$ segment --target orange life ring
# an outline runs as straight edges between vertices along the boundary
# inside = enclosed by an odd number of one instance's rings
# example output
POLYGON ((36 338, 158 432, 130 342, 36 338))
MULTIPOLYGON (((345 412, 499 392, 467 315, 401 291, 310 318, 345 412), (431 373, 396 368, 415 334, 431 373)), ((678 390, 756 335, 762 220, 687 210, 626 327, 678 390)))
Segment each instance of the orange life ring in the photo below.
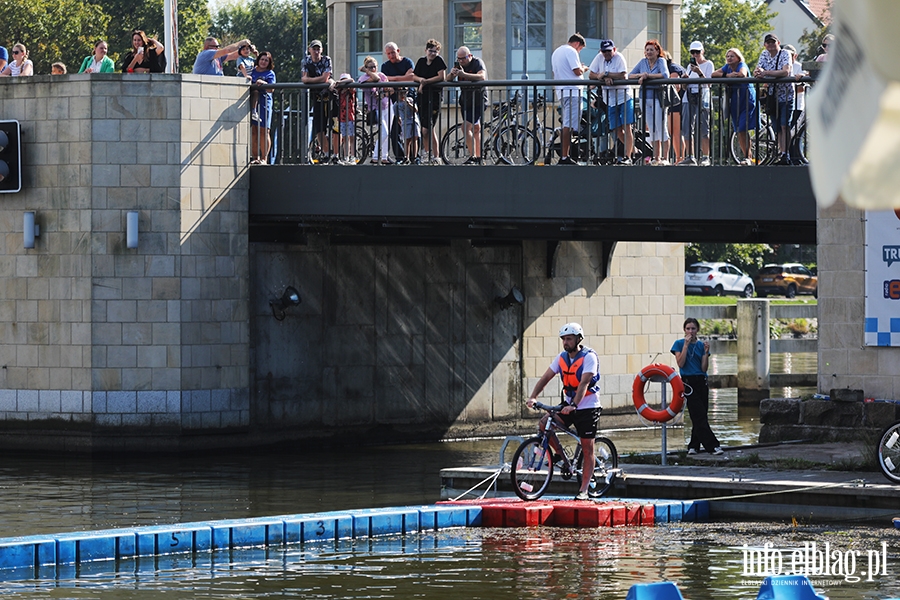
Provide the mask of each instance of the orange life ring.
POLYGON ((685 402, 683 382, 673 368, 663 364, 652 364, 643 368, 639 374, 635 376, 633 384, 633 402, 639 415, 651 421, 662 423, 669 421, 682 411, 685 402), (664 377, 672 387, 673 395, 673 401, 663 410, 657 410, 649 407, 644 397, 644 385, 651 377, 664 377))

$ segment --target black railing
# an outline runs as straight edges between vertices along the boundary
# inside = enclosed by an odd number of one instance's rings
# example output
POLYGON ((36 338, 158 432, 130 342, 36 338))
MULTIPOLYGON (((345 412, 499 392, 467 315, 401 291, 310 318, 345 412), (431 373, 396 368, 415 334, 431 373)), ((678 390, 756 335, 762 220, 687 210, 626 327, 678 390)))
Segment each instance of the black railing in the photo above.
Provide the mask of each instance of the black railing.
POLYGON ((490 81, 467 84, 463 89, 457 82, 437 84, 420 93, 412 82, 337 85, 330 91, 326 85, 278 84, 270 87, 273 98, 271 129, 263 129, 258 121, 250 120, 258 143, 267 132, 272 138, 267 162, 274 164, 385 164, 406 163, 452 165, 471 164, 558 165, 565 145, 558 85, 578 86, 569 156, 581 165, 664 164, 737 165, 806 164, 806 111, 796 109, 794 103, 766 102, 767 89, 785 85, 804 90, 814 81, 809 79, 714 78, 710 79, 660 79, 640 85, 634 80, 619 82, 607 89, 595 81, 490 81), (625 129, 611 129, 606 101, 615 102, 614 92, 625 85, 632 91, 635 121, 630 127, 634 151, 627 157, 625 129), (404 143, 410 109, 397 107, 404 104, 417 107, 419 144, 404 143), (341 111, 341 96, 354 99, 355 109, 341 111))

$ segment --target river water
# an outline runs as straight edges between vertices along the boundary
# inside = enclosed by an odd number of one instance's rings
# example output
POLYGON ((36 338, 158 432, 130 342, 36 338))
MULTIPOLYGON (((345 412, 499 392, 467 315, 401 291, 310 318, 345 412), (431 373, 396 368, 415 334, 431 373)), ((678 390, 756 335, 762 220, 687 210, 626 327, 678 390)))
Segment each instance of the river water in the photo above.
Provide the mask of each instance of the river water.
MULTIPOLYGON (((632 582, 675 580, 687 598, 755 598, 759 577, 744 572, 742 547, 773 543, 789 552, 815 541, 822 548, 827 541, 846 558, 859 551, 856 573, 866 569, 866 557, 886 543, 887 574, 856 582, 843 577, 812 577, 832 600, 900 596, 896 575, 900 558, 900 532, 883 524, 853 524, 849 513, 849 524, 715 523, 572 531, 546 527, 516 530, 472 529, 341 543, 331 547, 278 550, 253 550, 97 564, 61 572, 56 578, 0 584, 0 595, 34 598, 151 598, 174 597, 237 598, 488 598, 495 600, 526 598, 623 598, 632 582)), ((8 456, 0 470, 0 537, 183 522, 428 503, 439 499, 441 467, 497 463, 498 439, 337 450, 295 447, 190 456, 74 458, 8 456)), ((724 444, 753 443, 758 432, 758 419, 752 414, 738 414, 735 390, 715 390, 711 404, 711 419, 724 444)), ((610 432, 621 452, 659 450, 658 430, 610 432)), ((669 433, 670 448, 684 445, 684 431, 676 428, 669 433)))

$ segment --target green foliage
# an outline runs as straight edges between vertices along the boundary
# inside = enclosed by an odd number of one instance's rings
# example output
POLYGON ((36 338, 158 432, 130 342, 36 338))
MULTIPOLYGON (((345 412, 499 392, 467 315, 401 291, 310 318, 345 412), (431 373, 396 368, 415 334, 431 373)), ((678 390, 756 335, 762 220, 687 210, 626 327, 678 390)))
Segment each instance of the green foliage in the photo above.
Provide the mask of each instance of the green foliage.
MULTIPOLYGON (((101 4, 109 17, 109 24, 104 35, 110 47, 109 55, 116 63, 119 69, 121 59, 131 50, 131 32, 136 29, 143 30, 149 37, 153 37, 165 44, 163 0, 149 0, 137 3, 127 0, 101 0, 101 4)), ((206 0, 180 0, 177 5, 178 15, 179 73, 190 73, 196 56, 202 48, 204 38, 208 35, 210 17, 206 0)), ((90 54, 94 45, 91 44, 82 55, 90 54)))
POLYGON ((771 30, 770 19, 775 13, 769 14, 767 3, 763 0, 687 0, 683 5, 683 14, 681 27, 682 37, 682 52, 683 62, 687 62, 689 55, 687 48, 692 41, 699 40, 704 44, 704 55, 719 69, 725 62, 725 55, 729 47, 737 47, 744 55, 748 66, 752 72, 763 48, 763 40, 765 33, 771 30))
MULTIPOLYGON (((819 49, 824 36, 831 32, 830 22, 828 25, 824 25, 811 31, 804 29, 803 33, 799 39, 797 48, 799 55, 798 61, 807 61, 814 60, 819 53, 819 49)), ((827 12, 831 13, 831 2, 827 2, 827 12)))
MULTIPOLYGON (((220 42, 231 43, 248 37, 260 51, 272 52, 276 67, 276 74, 278 82, 300 82, 300 62, 307 53, 303 44, 302 3, 296 0, 252 0, 247 3, 235 2, 224 6, 214 15, 212 33, 220 38, 220 42)), ((322 0, 309 0, 308 40, 319 39, 326 43, 327 19, 322 0)), ((234 65, 226 65, 226 73, 234 73, 234 65)), ((336 73, 341 69, 335 64, 336 73)))
POLYGON ((0 14, 6 15, 0 21, 0 39, 11 53, 14 43, 24 44, 34 65, 34 74, 50 74, 50 64, 57 61, 66 62, 71 71, 74 63, 76 70, 84 56, 92 51, 93 41, 103 35, 109 18, 99 5, 79 0, 35 0, 27 2, 14 2, 10 0, 0 0, 0 14))
POLYGON ((687 265, 702 261, 711 262, 728 262, 748 273, 752 278, 767 260, 773 251, 772 247, 766 244, 689 243, 685 245, 685 260, 687 265))

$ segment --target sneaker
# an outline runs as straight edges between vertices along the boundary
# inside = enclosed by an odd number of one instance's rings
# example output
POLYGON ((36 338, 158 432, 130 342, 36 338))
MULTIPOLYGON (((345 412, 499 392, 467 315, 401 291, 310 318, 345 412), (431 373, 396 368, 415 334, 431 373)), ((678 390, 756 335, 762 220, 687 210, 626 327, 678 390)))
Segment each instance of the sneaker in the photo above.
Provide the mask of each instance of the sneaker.
POLYGON ((661 159, 659 162, 659 166, 669 166, 669 161, 665 159, 661 159))
POLYGON ((401 165, 405 165, 409 164, 409 163, 408 159, 404 158, 402 158, 397 160, 396 164, 401 165))
POLYGON ((693 157, 692 156, 688 156, 678 163, 678 165, 683 166, 692 166, 697 164, 693 157))
POLYGON ((580 491, 574 498, 574 500, 581 501, 586 501, 591 500, 587 491, 580 491))
POLYGON ((578 164, 575 160, 568 156, 561 158, 558 162, 559 165, 576 165, 578 164))
POLYGON ((719 455, 724 454, 724 450, 721 447, 717 446, 718 447, 715 447, 712 453, 714 455, 719 455))
POLYGON ((743 158, 739 163, 739 165, 744 166, 751 166, 752 164, 751 160, 748 158, 743 158))
POLYGON ((658 166, 659 164, 659 160, 655 158, 652 158, 649 164, 652 166, 658 166))
POLYGON ((422 159, 419 157, 417 157, 413 160, 413 164, 418 165, 422 165, 423 163, 422 159))
POLYGON ((396 163, 392 160, 388 158, 386 159, 382 159, 381 162, 382 165, 392 165, 396 163))
POLYGON ((693 448, 689 448, 687 452, 687 455, 695 455, 697 454, 697 450, 693 448))
POLYGON ((467 165, 478 165, 482 164, 482 158, 480 157, 471 156, 462 164, 467 165))
POLYGON ((699 164, 701 166, 705 167, 707 166, 711 166, 711 162, 710 157, 706 156, 703 156, 699 164))
POLYGON ((780 166, 786 166, 790 165, 790 161, 788 155, 786 154, 782 154, 778 161, 774 163, 775 165, 780 166))
POLYGON ((632 165, 632 160, 629 158, 621 158, 617 159, 616 164, 625 166, 632 165))

